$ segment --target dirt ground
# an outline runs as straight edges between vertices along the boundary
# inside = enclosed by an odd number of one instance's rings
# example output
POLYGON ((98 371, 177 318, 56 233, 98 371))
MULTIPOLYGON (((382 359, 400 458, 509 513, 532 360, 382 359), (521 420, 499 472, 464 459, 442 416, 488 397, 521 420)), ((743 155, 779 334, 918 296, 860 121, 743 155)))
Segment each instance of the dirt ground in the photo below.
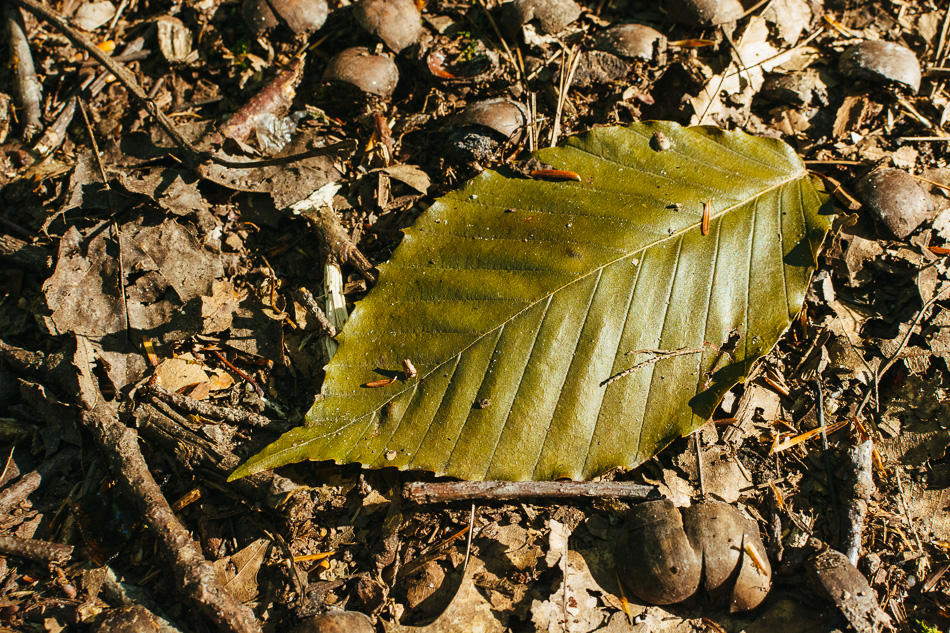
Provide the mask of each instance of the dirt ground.
POLYGON ((950 271, 948 9, 933 1, 774 0, 752 3, 610 0, 361 2, 329 1, 126 0, 111 2, 4 0, 0 118, 0 631, 416 631, 423 633, 530 631, 879 631, 950 632, 950 271), (478 496, 430 473, 305 461, 227 483, 234 468, 302 420, 320 390, 338 316, 327 296, 353 312, 410 226, 440 197, 485 170, 503 168, 545 178, 523 166, 533 151, 587 130, 652 120, 717 126, 786 142, 834 198, 839 215, 817 263, 801 315, 746 380, 728 393, 708 423, 633 470, 614 469, 560 497, 530 482, 478 496), (625 519, 639 496, 667 498, 680 509, 710 499, 737 509, 748 527, 737 554, 753 575, 771 573, 767 598, 751 611, 733 611, 732 570, 728 590, 690 589, 677 604, 653 606, 628 590, 642 574, 632 554, 644 536, 625 519), (623 38, 610 28, 629 23, 652 27, 623 38), (338 291, 329 281, 328 262, 342 272, 338 291))

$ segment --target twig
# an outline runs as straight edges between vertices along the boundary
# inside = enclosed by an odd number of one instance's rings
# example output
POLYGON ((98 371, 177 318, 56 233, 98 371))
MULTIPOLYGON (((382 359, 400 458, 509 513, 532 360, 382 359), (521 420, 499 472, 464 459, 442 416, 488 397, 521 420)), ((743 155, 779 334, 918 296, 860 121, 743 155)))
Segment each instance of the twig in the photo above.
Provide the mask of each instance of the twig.
POLYGON ((265 416, 249 411, 220 406, 210 403, 196 400, 186 395, 170 391, 157 383, 151 382, 142 388, 144 393, 155 399, 159 399, 195 415, 221 420, 233 424, 241 424, 261 428, 270 426, 273 422, 265 416))
POLYGON ((266 399, 265 393, 256 381, 250 376, 232 364, 220 351, 213 349, 208 349, 208 351, 229 368, 250 384, 261 399, 266 399))
POLYGON ((334 263, 348 263, 354 266, 367 281, 374 284, 377 279, 373 266, 352 242, 347 232, 343 229, 335 212, 327 206, 321 205, 308 208, 300 213, 310 221, 318 236, 328 250, 329 260, 334 263))
POLYGON ((41 247, 8 235, 0 234, 0 258, 13 264, 33 271, 42 273, 52 266, 53 255, 41 247))
POLYGON ((705 350, 698 348, 694 349, 682 348, 677 350, 667 350, 653 349, 635 350, 631 352, 627 352, 627 355, 636 353, 653 354, 652 357, 640 362, 629 368, 618 373, 602 382, 600 386, 605 387, 622 378, 636 371, 641 368, 665 359, 683 355, 701 353, 705 350))
POLYGON ((47 126, 40 138, 35 143, 33 149, 34 153, 40 158, 46 157, 56 149, 65 141, 68 129, 71 124, 74 117, 77 106, 77 96, 72 96, 65 102, 59 110, 52 124, 47 126))
POLYGON ((175 575, 177 584, 208 618, 215 622, 220 630, 238 633, 261 633, 261 625, 249 608, 235 601, 229 592, 218 582, 213 567, 204 557, 200 548, 177 518, 152 476, 138 446, 137 433, 119 422, 116 410, 99 396, 99 401, 82 416, 85 424, 99 446, 124 496, 136 506, 144 523, 163 551, 175 575))
POLYGON ((873 441, 869 438, 864 441, 852 446, 848 452, 852 467, 852 473, 850 487, 845 505, 845 523, 843 527, 842 550, 853 566, 857 564, 863 540, 862 535, 868 509, 868 502, 875 489, 872 473, 872 463, 873 441))
POLYGON ((40 563, 62 565, 71 559, 74 550, 73 546, 41 540, 24 538, 10 535, 0 535, 0 554, 22 558, 40 563))
POLYGON ((78 449, 67 448, 40 463, 37 469, 22 476, 14 483, 9 486, 0 493, 0 515, 8 513, 42 484, 44 480, 48 480, 73 461, 79 453, 78 449))
POLYGON ((444 503, 463 500, 485 500, 500 501, 530 498, 560 499, 605 498, 640 500, 651 499, 658 495, 657 488, 650 486, 621 482, 598 482, 548 481, 542 482, 522 481, 518 482, 498 481, 461 481, 459 482, 410 482, 403 487, 403 495, 406 500, 418 504, 444 503))
MULTIPOLYGON (((821 443, 823 459, 828 488, 831 499, 833 511, 838 515, 839 502, 834 477, 834 472, 831 460, 831 456, 828 443, 824 417, 823 396, 820 380, 813 380, 812 383, 816 393, 816 404, 818 423, 821 434, 821 443)), ((836 533, 839 524, 834 524, 836 533)))
POLYGON ((317 303, 311 292, 305 288, 301 288, 296 292, 296 297, 304 306, 316 319, 325 336, 332 338, 336 337, 338 333, 336 328, 329 320, 324 312, 317 303))
POLYGON ((3 8, 3 17, 6 27, 10 58, 14 67, 16 96, 20 110, 19 118, 24 122, 23 133, 24 140, 29 141, 42 130, 41 110, 42 86, 37 76, 30 47, 28 42, 22 13, 12 3, 6 2, 3 8))
MULTIPOLYGON (((170 452, 188 456, 180 462, 186 469, 193 472, 199 466, 212 472, 224 480, 242 461, 225 447, 207 441, 188 428, 176 423, 156 406, 144 405, 136 411, 136 421, 142 435, 165 448, 170 452)), ((229 483, 228 489, 265 504, 273 509, 284 503, 284 493, 294 490, 296 486, 285 478, 275 474, 271 471, 266 471, 229 483)))

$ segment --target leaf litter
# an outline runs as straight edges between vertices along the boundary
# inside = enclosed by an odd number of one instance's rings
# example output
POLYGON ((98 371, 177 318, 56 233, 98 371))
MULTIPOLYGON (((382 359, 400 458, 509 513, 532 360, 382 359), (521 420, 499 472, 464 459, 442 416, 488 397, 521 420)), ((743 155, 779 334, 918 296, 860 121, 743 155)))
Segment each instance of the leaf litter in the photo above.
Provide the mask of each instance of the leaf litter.
MULTIPOLYGON (((390 100, 324 89, 319 81, 328 58, 353 45, 375 47, 333 3, 288 102, 297 119, 283 163, 246 169, 221 165, 199 180, 149 116, 109 74, 74 56, 75 47, 39 45, 57 37, 46 23, 25 15, 48 130, 36 150, 21 140, 17 120, 0 113, 0 234, 0 353, 0 414, 10 426, 3 480, 3 534, 81 546, 72 557, 83 564, 117 522, 101 518, 98 533, 70 527, 111 482, 132 500, 122 468, 109 469, 114 448, 89 449, 102 409, 83 411, 82 402, 118 399, 133 412, 142 451, 170 501, 199 485, 203 496, 176 512, 209 560, 230 561, 268 542, 255 581, 239 582, 257 617, 287 628, 331 607, 368 613, 383 627, 442 631, 477 621, 486 630, 820 630, 839 607, 854 614, 856 592, 823 592, 802 563, 809 535, 835 546, 844 522, 834 499, 848 495, 849 448, 868 434, 875 440, 870 465, 878 491, 869 496, 857 569, 889 618, 905 627, 948 627, 946 363, 946 194, 926 183, 937 205, 907 239, 895 240, 862 210, 842 225, 821 260, 802 315, 742 386, 729 392, 701 432, 699 468, 693 438, 677 441, 633 472, 611 471, 606 479, 651 483, 683 506, 705 494, 737 500, 757 521, 773 565, 786 567, 786 578, 758 611, 736 617, 700 603, 666 609, 624 600, 616 583, 612 553, 628 503, 605 499, 555 506, 540 499, 478 503, 468 550, 469 506, 407 506, 397 491, 409 475, 317 464, 289 467, 225 485, 226 473, 277 435, 260 429, 266 413, 285 429, 301 419, 279 420, 274 408, 303 412, 323 379, 321 332, 291 296, 302 285, 318 296, 325 257, 341 260, 350 308, 372 284, 372 271, 359 268, 284 209, 329 182, 343 186, 328 199, 348 240, 376 265, 389 260, 401 234, 434 199, 470 177, 577 131, 650 119, 689 122, 700 94, 712 99, 704 122, 786 140, 820 173, 845 209, 857 210, 857 183, 876 168, 895 168, 943 184, 943 139, 948 101, 940 74, 924 74, 919 97, 899 87, 914 80, 845 77, 838 64, 846 48, 864 41, 898 41, 928 68, 945 64, 944 10, 922 5, 776 2, 714 29, 677 25, 652 3, 585 3, 580 15, 551 35, 506 21, 498 2, 465 5, 436 2, 423 7, 421 40, 394 56, 400 79, 390 100), (499 142, 473 159, 447 156, 443 126, 469 103, 503 97, 519 102, 528 114, 520 145, 499 142), (630 61, 630 68, 588 55, 599 30, 631 20, 653 27, 670 41, 665 54, 630 61), (151 358, 172 371, 184 391, 162 409, 142 377, 152 377, 151 358), (83 108, 65 99, 72 81, 104 78, 86 93, 91 124, 68 125, 83 108), (342 141, 360 149, 305 164, 285 157, 342 141), (716 88, 721 78, 756 88, 731 94, 716 88), (279 513, 247 511, 237 493, 279 513), (554 525, 570 526, 568 540, 553 544, 554 525), (378 137, 377 115, 385 119, 391 138, 378 137), (89 134, 103 147, 101 170, 89 134), (469 66, 484 74, 446 76, 469 66), (783 65, 765 68, 775 54, 783 65)), ((242 39, 241 14, 200 2, 170 15, 135 48, 121 41, 129 29, 156 17, 137 5, 98 3, 112 15, 87 23, 96 42, 116 39, 120 57, 189 139, 225 160, 256 161, 273 151, 253 134, 235 144, 208 133, 291 66, 301 43, 277 25, 258 40, 242 39)), ((184 630, 210 630, 215 615, 192 615, 199 595, 157 591, 148 570, 154 543, 141 533, 119 537, 126 546, 106 565, 123 579, 96 583, 71 565, 51 573, 26 550, 2 561, 5 627, 57 629, 75 621, 90 628, 97 612, 125 620, 117 585, 140 590, 133 599, 184 630)), ((5 69, 0 92, 12 94, 19 77, 5 69)), ((161 586, 175 587, 174 573, 158 570, 161 586)))

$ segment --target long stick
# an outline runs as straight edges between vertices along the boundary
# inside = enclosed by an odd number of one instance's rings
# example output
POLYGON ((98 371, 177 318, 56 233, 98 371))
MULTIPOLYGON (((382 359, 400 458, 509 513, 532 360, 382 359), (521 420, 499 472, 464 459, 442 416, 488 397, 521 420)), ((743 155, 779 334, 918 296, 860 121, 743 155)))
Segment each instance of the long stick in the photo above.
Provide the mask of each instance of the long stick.
POLYGON ((520 500, 528 498, 562 499, 605 498, 636 500, 652 499, 658 495, 657 489, 651 486, 621 482, 561 482, 555 481, 537 482, 525 481, 519 482, 497 481, 461 481, 459 482, 411 482, 404 486, 403 495, 406 500, 420 504, 443 503, 464 500, 520 500))

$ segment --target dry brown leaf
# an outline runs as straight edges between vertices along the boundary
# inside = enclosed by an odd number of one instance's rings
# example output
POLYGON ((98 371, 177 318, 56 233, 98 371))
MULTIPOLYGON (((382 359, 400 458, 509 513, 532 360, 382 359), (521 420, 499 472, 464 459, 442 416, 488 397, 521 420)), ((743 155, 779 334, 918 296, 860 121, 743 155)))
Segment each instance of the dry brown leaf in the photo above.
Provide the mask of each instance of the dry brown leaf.
POLYGON ((257 576, 270 543, 268 539, 260 538, 234 554, 216 561, 213 564, 218 581, 230 592, 236 601, 243 603, 253 600, 258 595, 258 583, 257 576))
POLYGON ((385 633, 502 633, 506 627, 496 616, 493 608, 476 587, 474 579, 485 571, 484 565, 475 558, 471 558, 469 567, 464 575, 458 591, 445 611, 431 624, 424 626, 406 626, 384 622, 385 633))

